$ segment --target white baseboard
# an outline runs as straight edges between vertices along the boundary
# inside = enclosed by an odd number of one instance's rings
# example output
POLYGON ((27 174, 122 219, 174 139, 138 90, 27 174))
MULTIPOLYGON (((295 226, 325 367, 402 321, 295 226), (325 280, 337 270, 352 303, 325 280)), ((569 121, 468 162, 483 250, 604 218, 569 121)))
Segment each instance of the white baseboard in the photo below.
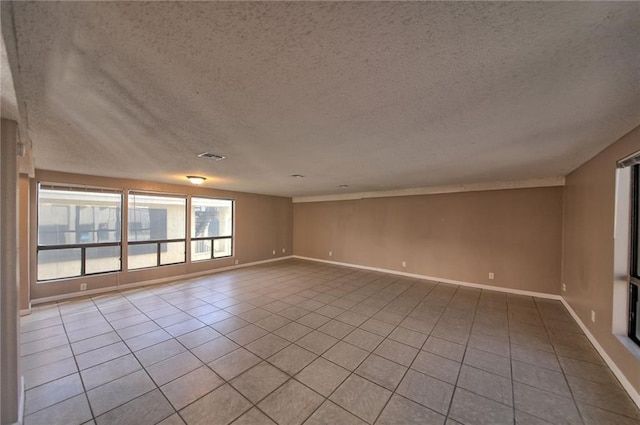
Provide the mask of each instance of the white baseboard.
POLYGON ((262 260, 249 263, 240 264, 187 274, 126 284, 84 291, 33 299, 30 303, 33 305, 84 297, 105 293, 147 286, 172 282, 180 280, 195 278, 203 276, 236 269, 274 262, 280 261, 293 258, 293 256, 285 256, 272 259, 262 260))
POLYGON ((606 352, 567 301, 561 297, 561 301, 582 330, 589 340, 619 381, 636 405, 640 408, 640 394, 633 386, 606 352))
POLYGON ((330 264, 348 267, 397 275, 422 279, 446 283, 454 284, 462 286, 508 293, 557 300, 562 300, 560 295, 502 287, 488 285, 462 281, 430 276, 419 274, 403 272, 395 270, 360 265, 356 264, 346 263, 294 255, 293 258, 330 264))

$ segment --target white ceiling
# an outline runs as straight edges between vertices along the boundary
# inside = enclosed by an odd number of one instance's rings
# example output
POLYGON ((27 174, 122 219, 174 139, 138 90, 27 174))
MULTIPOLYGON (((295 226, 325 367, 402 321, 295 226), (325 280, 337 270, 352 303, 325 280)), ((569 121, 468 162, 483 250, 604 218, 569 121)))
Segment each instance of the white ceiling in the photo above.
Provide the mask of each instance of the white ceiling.
POLYGON ((296 3, 118 2, 17 2, 13 4, 20 72, 19 77, 37 168, 107 176, 184 183, 186 174, 205 175, 209 187, 288 196, 315 195, 489 182, 502 182, 564 176, 640 123, 640 2, 526 2, 296 3), (217 162, 196 157, 204 150, 226 155, 228 159, 217 162), (295 173, 307 176, 303 179, 290 178, 295 173))

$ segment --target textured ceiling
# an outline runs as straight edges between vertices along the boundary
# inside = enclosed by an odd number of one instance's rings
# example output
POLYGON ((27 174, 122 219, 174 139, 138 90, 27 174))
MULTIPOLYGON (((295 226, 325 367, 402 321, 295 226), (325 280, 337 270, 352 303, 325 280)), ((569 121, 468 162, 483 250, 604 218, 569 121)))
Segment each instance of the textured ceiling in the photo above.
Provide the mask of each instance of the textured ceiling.
POLYGON ((567 174, 640 123, 640 3, 526 2, 295 3, 117 2, 16 2, 13 7, 19 60, 20 78, 37 168, 98 175, 184 183, 187 173, 208 176, 207 186, 233 190, 291 196, 534 179, 567 174), (224 154, 227 160, 213 161, 196 157, 204 150, 224 154), (290 178, 295 173, 307 176, 303 179, 290 178))
POLYGON ((17 121, 19 120, 19 117, 16 94, 14 88, 14 84, 11 71, 9 64, 7 50, 5 45, 4 38, 0 37, 0 111, 1 117, 17 121))

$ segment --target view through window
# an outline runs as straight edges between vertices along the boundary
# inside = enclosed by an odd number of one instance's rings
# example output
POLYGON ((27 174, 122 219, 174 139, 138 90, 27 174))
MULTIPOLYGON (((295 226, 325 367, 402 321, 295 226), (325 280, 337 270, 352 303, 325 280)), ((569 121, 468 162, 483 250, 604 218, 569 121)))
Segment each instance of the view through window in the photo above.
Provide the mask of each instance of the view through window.
POLYGON ((121 262, 123 244, 127 244, 127 269, 132 270, 186 262, 186 246, 190 244, 191 261, 201 261, 233 256, 233 200, 131 191, 76 187, 42 183, 38 185, 37 248, 37 281, 41 282, 123 270, 121 262), (123 194, 127 194, 128 210, 123 216, 123 194), (191 230, 187 233, 187 211, 190 207, 191 230), (122 240, 123 226, 127 226, 127 240, 122 240))
POLYGON ((136 269, 185 262, 186 197, 180 197, 130 192, 128 199, 128 269, 136 269))
POLYGON ((121 219, 122 193, 108 190, 69 188, 40 184, 38 204, 38 238, 37 261, 37 279, 41 281, 120 270, 121 246, 121 219))
POLYGON ((191 261, 197 261, 215 258, 228 257, 232 255, 233 210, 233 201, 229 200, 206 198, 199 198, 193 197, 191 207, 191 261))

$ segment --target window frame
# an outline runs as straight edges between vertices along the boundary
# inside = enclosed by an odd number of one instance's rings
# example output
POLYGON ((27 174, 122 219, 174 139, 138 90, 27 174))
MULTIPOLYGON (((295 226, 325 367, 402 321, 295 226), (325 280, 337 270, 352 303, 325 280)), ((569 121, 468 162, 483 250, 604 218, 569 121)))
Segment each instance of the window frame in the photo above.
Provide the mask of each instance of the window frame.
POLYGON ((628 335, 630 339, 640 346, 640 339, 638 338, 637 317, 638 311, 635 309, 638 304, 640 289, 640 285, 631 282, 629 289, 630 308, 629 321, 629 333, 628 335))
POLYGON ((188 213, 190 194, 170 193, 129 189, 127 192, 127 242, 127 271, 132 272, 160 267, 189 263, 187 256, 188 234, 187 225, 188 227, 188 213), (130 211, 131 209, 130 196, 135 195, 159 197, 178 199, 184 200, 184 238, 137 240, 130 240, 130 211), (155 245, 156 264, 142 267, 131 268, 130 261, 130 252, 129 247, 139 245, 155 245), (184 242, 183 260, 169 263, 162 263, 162 244, 175 243, 178 242, 184 242))
MULTIPOLYGON (((197 195, 187 192, 168 192, 140 189, 133 187, 112 187, 88 185, 77 183, 40 180, 35 182, 35 217, 34 258, 36 265, 34 284, 61 282, 112 273, 126 273, 172 265, 185 265, 207 261, 233 258, 235 254, 235 229, 236 199, 232 197, 197 195), (179 234, 177 227, 168 228, 165 234, 157 229, 153 230, 149 217, 143 215, 139 221, 147 228, 139 230, 149 233, 148 240, 134 240, 140 237, 148 237, 139 233, 132 241, 131 223, 136 221, 130 216, 134 203, 130 202, 131 194, 172 199, 179 199, 184 206, 184 224, 182 237, 157 239, 157 236, 175 236, 179 234), (192 237, 193 200, 208 200, 229 202, 231 220, 224 214, 217 216, 225 219, 219 223, 225 223, 224 232, 217 230, 217 234, 224 233, 224 236, 210 236, 192 237), (45 261, 56 263, 72 261, 71 268, 59 268, 52 273, 45 269, 44 275, 65 274, 61 276, 39 279, 38 274, 38 259, 42 252, 53 252, 57 250, 69 250, 45 261), (56 189, 79 194, 57 202, 55 197, 41 201, 41 189, 56 189), (116 205, 115 198, 109 198, 102 204, 100 198, 84 203, 82 192, 115 194, 118 198, 117 209, 108 203, 110 199, 116 205), (149 245, 148 249, 138 250, 152 255, 138 263, 145 265, 132 268, 131 253, 138 245, 149 245), (45 220, 41 230, 41 207, 43 202, 55 207, 62 206, 67 209, 63 211, 53 210, 51 216, 56 220, 45 220), (205 251, 207 258, 193 259, 194 245, 199 241, 207 241, 211 246, 210 253, 205 251), (103 212, 93 212, 93 217, 82 207, 97 208, 103 206, 117 210, 116 216, 103 217, 103 212), (170 248, 162 248, 173 243, 181 243, 184 249, 180 261, 173 261, 179 254, 179 248, 169 245, 170 248), (216 255, 217 241, 228 241, 221 252, 229 255, 216 255), (91 262, 100 258, 111 259, 111 263, 91 262), (105 254, 99 248, 115 247, 105 254), (74 214, 81 213, 83 217, 79 223, 74 214), (93 271, 113 267, 109 270, 93 271), (116 249, 118 265, 116 269, 116 249), (81 228, 77 223, 86 226, 81 228), (67 240, 74 243, 63 243, 67 240)), ((158 222, 175 223, 168 213, 153 213, 156 226, 158 222)))
POLYGON ((123 241, 123 224, 124 190, 115 188, 95 187, 44 182, 40 181, 36 187, 36 278, 36 283, 46 283, 63 280, 103 274, 120 272, 123 270, 122 263, 123 241), (84 193, 107 193, 118 194, 120 197, 120 204, 119 208, 120 214, 119 220, 120 224, 119 241, 115 242, 99 242, 64 244, 49 244, 41 245, 40 240, 41 201, 40 193, 44 186, 53 190, 65 190, 71 192, 84 193), (80 264, 80 273, 76 275, 52 278, 48 279, 40 279, 38 274, 39 257, 41 252, 48 251, 64 250, 67 249, 81 249, 80 264), (86 273, 87 248, 119 247, 119 268, 111 270, 86 273))
POLYGON ((190 246, 189 248, 190 252, 190 262, 193 263, 229 258, 234 257, 235 216, 235 200, 230 198, 224 198, 201 196, 191 196, 190 199, 189 211, 190 219, 193 220, 192 212, 194 207, 193 202, 194 199, 203 199, 229 201, 231 204, 231 234, 228 236, 214 236, 194 237, 192 234, 192 230, 193 222, 189 228, 190 246), (195 260, 193 258, 192 243, 199 241, 210 241, 211 245, 211 256, 207 258, 195 260), (229 240, 230 244, 230 254, 223 256, 215 256, 215 250, 214 248, 216 240, 229 240))
POLYGON ((628 337, 638 345, 640 346, 640 339, 638 336, 637 319, 639 312, 637 309, 640 290, 640 261, 638 257, 640 244, 638 231, 640 230, 640 164, 633 164, 631 171, 631 182, 630 235, 629 276, 629 290, 628 337))

